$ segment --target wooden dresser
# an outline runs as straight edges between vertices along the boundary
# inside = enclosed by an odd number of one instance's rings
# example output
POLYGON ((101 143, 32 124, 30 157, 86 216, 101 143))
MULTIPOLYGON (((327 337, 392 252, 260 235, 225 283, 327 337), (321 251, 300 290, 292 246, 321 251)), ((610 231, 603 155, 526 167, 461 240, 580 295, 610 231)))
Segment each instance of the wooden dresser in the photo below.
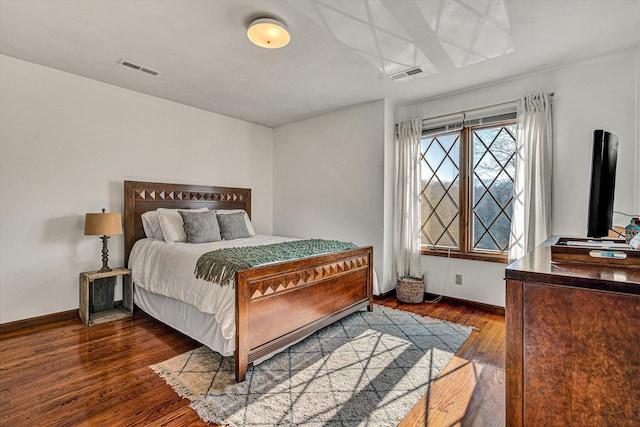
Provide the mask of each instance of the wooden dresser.
POLYGON ((640 426, 640 273, 638 269, 552 263, 550 246, 541 246, 506 268, 506 426, 640 426))

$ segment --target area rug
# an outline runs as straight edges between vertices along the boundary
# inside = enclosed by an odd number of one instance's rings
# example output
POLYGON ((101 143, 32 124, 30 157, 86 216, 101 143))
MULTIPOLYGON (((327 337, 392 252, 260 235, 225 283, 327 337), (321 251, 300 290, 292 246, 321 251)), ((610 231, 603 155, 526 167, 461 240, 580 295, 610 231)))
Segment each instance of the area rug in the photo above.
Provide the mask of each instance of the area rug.
POLYGON ((269 359, 249 369, 245 383, 236 384, 234 380, 234 357, 223 357, 204 346, 149 367, 164 379, 179 395, 192 401, 191 406, 204 421, 231 426, 396 426, 410 411, 469 336, 472 328, 376 305, 373 312, 359 311, 316 333, 269 359))

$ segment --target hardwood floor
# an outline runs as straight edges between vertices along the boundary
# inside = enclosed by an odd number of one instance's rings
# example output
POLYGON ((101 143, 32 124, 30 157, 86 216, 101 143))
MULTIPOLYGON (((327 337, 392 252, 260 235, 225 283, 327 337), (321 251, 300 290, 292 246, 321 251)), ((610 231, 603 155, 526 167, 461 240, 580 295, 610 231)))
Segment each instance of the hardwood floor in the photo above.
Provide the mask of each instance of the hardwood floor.
POLYGON ((435 304, 425 303, 416 305, 399 303, 394 298, 377 302, 395 308, 474 327, 472 334, 428 391, 399 426, 403 427, 418 426, 441 427, 459 426, 496 427, 505 425, 505 332, 504 316, 502 315, 456 305, 439 303, 435 304))
MULTIPOLYGON (((68 320, 0 335, 0 426, 70 426, 75 425, 98 426, 205 426, 186 401, 180 397, 147 367, 194 348, 199 344, 137 310, 134 318, 88 327, 79 320, 68 320)), ((504 316, 450 304, 402 304, 393 297, 376 303, 470 326, 477 328, 421 401, 414 408, 400 426, 504 426, 504 341, 505 337, 504 316)))

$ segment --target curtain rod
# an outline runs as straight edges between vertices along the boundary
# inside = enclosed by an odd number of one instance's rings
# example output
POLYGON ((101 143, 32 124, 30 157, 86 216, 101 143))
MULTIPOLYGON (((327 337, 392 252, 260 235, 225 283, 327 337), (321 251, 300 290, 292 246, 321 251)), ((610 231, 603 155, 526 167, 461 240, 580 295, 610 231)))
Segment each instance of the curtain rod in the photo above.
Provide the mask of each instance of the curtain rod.
MULTIPOLYGON (((421 120, 430 120, 453 115, 458 114, 462 114, 471 112, 478 111, 485 109, 498 107, 508 105, 517 102, 517 100, 506 102, 505 102, 487 106, 483 107, 480 107, 463 111, 445 114, 439 116, 431 117, 421 120)), ((548 93, 551 98, 555 95, 555 92, 548 93)))
MULTIPOLYGON (((455 113, 451 113, 454 114, 460 114, 464 113, 477 111, 485 109, 497 107, 505 105, 508 105, 517 102, 517 100, 513 100, 515 101, 511 101, 492 105, 484 107, 479 107, 474 109, 466 110, 461 112, 455 113)), ((553 97, 556 93, 552 92, 550 94, 549 92, 549 97, 553 97)))

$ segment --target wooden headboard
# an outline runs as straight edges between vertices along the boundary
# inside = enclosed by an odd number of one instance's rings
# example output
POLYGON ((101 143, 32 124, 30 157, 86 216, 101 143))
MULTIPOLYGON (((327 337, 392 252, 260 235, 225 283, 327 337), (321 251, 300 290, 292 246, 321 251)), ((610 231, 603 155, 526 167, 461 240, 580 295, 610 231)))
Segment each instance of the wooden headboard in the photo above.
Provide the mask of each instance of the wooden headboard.
POLYGON ((181 208, 186 209, 206 207, 210 209, 244 209, 251 218, 251 189, 198 185, 161 183, 152 182, 124 181, 124 209, 125 265, 128 265, 128 258, 134 243, 138 240, 145 237, 141 216, 145 212, 155 210, 159 208, 181 208))

